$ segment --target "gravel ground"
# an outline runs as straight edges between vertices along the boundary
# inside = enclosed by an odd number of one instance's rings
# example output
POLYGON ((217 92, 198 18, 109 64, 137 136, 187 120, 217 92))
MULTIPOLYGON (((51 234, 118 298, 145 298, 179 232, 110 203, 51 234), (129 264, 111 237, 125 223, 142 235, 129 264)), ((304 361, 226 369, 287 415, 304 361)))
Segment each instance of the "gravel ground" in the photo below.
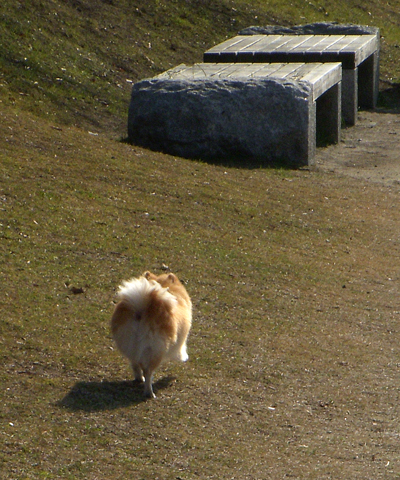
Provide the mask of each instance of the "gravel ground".
POLYGON ((390 186, 400 186, 400 114, 388 113, 381 111, 360 111, 358 117, 357 125, 342 130, 342 139, 340 144, 317 149, 315 169, 327 171, 384 184, 390 186))

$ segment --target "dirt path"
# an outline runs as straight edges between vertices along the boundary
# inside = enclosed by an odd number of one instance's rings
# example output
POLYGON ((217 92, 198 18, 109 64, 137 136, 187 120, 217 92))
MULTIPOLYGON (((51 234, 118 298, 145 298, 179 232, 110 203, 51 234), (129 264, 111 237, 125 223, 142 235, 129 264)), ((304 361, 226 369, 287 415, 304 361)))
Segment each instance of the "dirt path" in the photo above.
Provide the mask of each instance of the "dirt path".
POLYGON ((353 177, 380 183, 390 186, 400 185, 400 114, 361 111, 356 125, 342 130, 342 141, 337 145, 330 146, 326 148, 317 149, 316 160, 316 166, 317 170, 329 171, 353 177))

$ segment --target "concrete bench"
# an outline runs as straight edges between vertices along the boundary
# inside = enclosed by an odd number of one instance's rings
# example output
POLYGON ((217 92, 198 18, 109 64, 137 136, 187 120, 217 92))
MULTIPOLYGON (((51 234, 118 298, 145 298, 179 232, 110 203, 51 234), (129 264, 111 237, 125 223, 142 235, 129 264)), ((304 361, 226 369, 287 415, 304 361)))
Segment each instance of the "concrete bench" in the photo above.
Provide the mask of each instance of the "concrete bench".
POLYGON ((128 139, 132 143, 156 150, 188 158, 210 159, 218 161, 235 158, 260 161, 265 164, 282 161, 298 166, 312 164, 316 146, 316 133, 327 142, 338 142, 340 138, 341 106, 341 63, 319 64, 294 63, 290 64, 217 64, 203 63, 191 66, 181 65, 153 78, 139 82, 133 85, 128 118, 128 139))
POLYGON ((378 34, 364 35, 319 35, 315 34, 277 35, 240 35, 230 39, 210 49, 204 53, 204 62, 218 63, 223 62, 241 62, 245 63, 252 62, 270 63, 275 62, 341 62, 343 67, 342 100, 342 112, 345 122, 353 126, 356 122, 358 105, 365 108, 375 108, 377 100, 379 83, 379 38, 378 34))

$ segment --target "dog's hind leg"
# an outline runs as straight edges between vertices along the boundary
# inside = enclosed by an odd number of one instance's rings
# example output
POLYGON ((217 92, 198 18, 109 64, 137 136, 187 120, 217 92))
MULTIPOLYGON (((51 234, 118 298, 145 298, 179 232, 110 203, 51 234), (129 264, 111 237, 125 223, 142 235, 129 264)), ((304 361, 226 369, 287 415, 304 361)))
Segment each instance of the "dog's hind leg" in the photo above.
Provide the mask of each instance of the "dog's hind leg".
POLYGON ((155 356, 150 348, 147 352, 148 354, 146 362, 141 363, 142 368, 145 381, 144 390, 144 395, 149 398, 156 398, 155 394, 154 394, 152 386, 153 374, 155 370, 160 364, 162 360, 162 355, 155 356))
POLYGON ((145 385, 144 389, 144 393, 145 397, 150 398, 156 398, 152 387, 153 375, 153 370, 152 372, 149 368, 148 370, 144 370, 145 385))
POLYGON ((144 378, 142 368, 137 364, 133 362, 132 363, 132 368, 134 375, 134 381, 139 382, 144 382, 144 378))

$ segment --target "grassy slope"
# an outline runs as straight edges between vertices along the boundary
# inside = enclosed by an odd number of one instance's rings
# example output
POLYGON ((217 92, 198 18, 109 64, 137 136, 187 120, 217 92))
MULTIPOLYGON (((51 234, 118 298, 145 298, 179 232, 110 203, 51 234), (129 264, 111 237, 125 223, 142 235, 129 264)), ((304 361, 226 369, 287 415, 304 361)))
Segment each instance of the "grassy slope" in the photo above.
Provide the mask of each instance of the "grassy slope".
MULTIPOLYGON (((2 31, 0 134, 0 232, 2 301, 1 343, 0 478, 185 478, 397 478, 399 451, 397 443, 398 407, 398 307, 398 271, 392 259, 399 257, 398 191, 314 172, 231 168, 189 161, 134 148, 116 140, 123 137, 130 82, 179 63, 199 60, 204 48, 252 23, 301 23, 326 17, 318 5, 304 2, 251 2, 169 2, 137 2, 128 10, 129 2, 40 2, 21 5, 3 1, 0 11, 9 28, 2 31), (128 367, 113 349, 108 327, 117 282, 145 269, 159 270, 164 263, 184 279, 195 304, 195 319, 189 349, 190 363, 162 368, 156 377, 159 400, 144 403, 140 392, 124 381, 131 377, 128 367), (72 294, 72 287, 83 288, 84 294, 72 294)), ((392 2, 393 15, 377 2, 369 2, 372 16, 386 33, 383 75, 398 75, 389 60, 397 40, 392 25, 400 9, 392 2)), ((348 3, 325 3, 323 9, 338 8, 326 18, 365 23, 369 13, 348 3)))
POLYGON ((291 2, 272 1, 268 2, 226 1, 171 1, 167 2, 139 0, 133 3, 128 1, 72 0, 62 2, 32 0, 28 2, 3 1, 0 7, 1 40, 0 45, 0 98, 4 104, 14 104, 42 116, 47 116, 60 122, 115 132, 125 130, 125 118, 131 82, 153 75, 182 62, 190 63, 201 61, 204 50, 247 26, 255 24, 293 24, 325 20, 377 25, 382 29, 382 78, 388 82, 398 82, 400 78, 397 50, 400 43, 400 35, 397 27, 400 22, 399 4, 398 0, 382 7, 379 0, 371 1, 367 10, 356 1, 326 2, 323 7, 315 3, 298 0, 291 2))

